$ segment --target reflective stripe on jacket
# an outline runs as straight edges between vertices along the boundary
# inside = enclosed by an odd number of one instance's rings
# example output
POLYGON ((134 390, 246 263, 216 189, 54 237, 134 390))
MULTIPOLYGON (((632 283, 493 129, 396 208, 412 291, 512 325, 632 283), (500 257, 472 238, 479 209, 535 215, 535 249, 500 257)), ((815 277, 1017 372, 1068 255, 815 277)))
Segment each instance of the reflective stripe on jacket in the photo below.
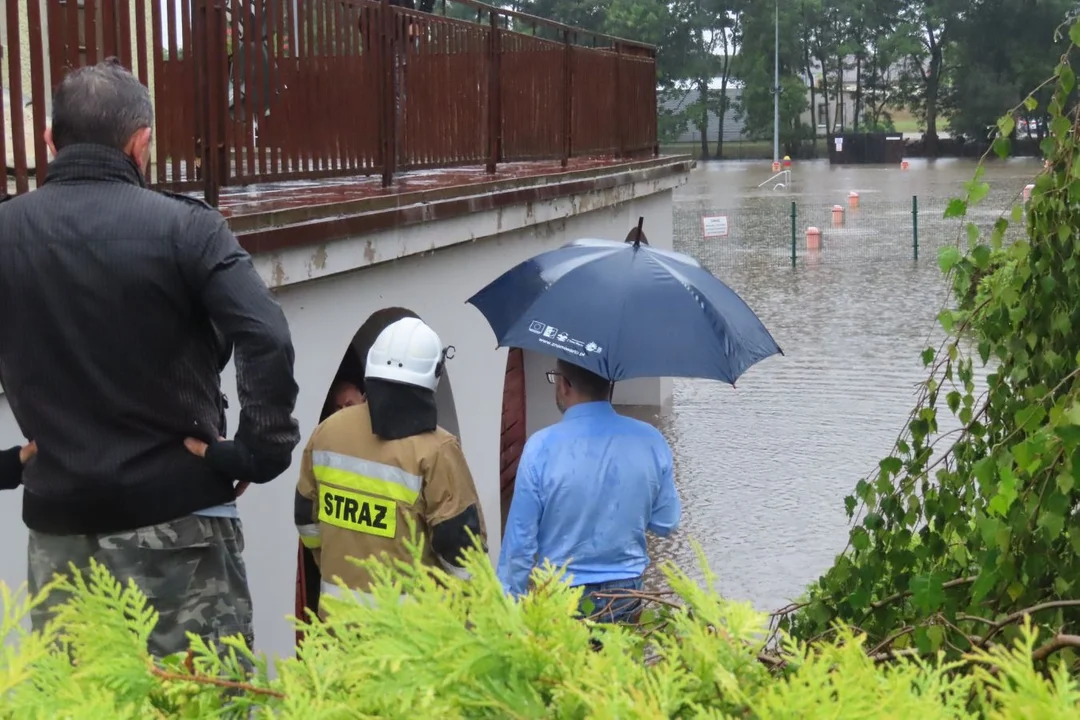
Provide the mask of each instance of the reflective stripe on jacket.
POLYGON ((423 544, 422 562, 460 577, 464 575, 459 559, 470 532, 486 539, 476 488, 457 438, 442 429, 388 442, 373 434, 367 405, 358 405, 336 412, 316 429, 304 450, 296 496, 295 521, 303 544, 312 550, 326 583, 324 589, 338 578, 349 587, 364 593, 371 584, 369 573, 348 560, 383 556, 408 562, 409 518, 415 523, 418 538, 423 544))

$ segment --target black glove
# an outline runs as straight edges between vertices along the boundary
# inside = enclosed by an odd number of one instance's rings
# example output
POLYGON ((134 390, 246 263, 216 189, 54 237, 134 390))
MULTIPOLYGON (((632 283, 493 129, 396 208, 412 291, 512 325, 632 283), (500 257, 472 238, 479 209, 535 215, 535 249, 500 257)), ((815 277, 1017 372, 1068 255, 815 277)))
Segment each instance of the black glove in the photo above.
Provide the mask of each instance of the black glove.
POLYGON ((291 454, 281 457, 253 454, 241 441, 219 441, 209 445, 205 454, 205 459, 214 470, 231 480, 261 484, 267 483, 282 474, 291 464, 291 454))

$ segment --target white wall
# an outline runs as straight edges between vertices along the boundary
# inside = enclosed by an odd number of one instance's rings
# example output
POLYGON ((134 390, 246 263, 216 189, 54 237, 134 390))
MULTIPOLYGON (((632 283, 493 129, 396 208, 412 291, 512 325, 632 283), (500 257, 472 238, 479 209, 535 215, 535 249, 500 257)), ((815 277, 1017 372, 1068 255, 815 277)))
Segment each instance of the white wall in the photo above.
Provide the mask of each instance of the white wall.
MULTIPOLYGON (((292 503, 296 471, 304 444, 317 422, 328 386, 354 333, 373 311, 390 306, 408 307, 419 315, 458 351, 447 365, 460 438, 478 486, 490 536, 492 557, 499 551, 499 459, 502 393, 507 350, 495 348, 495 337, 478 310, 464 303, 472 294, 512 266, 536 254, 581 237, 622 239, 642 214, 646 217, 649 241, 660 247, 671 247, 671 188, 684 181, 680 176, 664 187, 652 182, 647 189, 611 197, 616 204, 575 215, 571 211, 589 205, 578 197, 523 208, 519 216, 532 218, 533 223, 509 223, 506 212, 480 213, 459 219, 423 225, 319 248, 316 266, 310 248, 255 259, 262 275, 275 289, 290 322, 296 353, 296 374, 301 392, 296 410, 303 438, 290 471, 269 485, 251 488, 240 500, 247 546, 245 555, 255 603, 257 645, 260 651, 291 654, 294 638, 284 618, 294 612, 296 537, 292 524, 292 503), (406 247, 429 248, 447 244, 447 238, 459 243, 432 253, 408 255, 406 247), (376 250, 366 255, 366 263, 377 262, 381 253, 404 258, 363 267, 365 246, 376 250)), ((15 586, 25 579, 25 531, 20 516, 21 490, 0 495, 0 534, 5 552, 0 553, 0 580, 15 586)), ((529 431, 558 419, 539 402, 545 397, 554 412, 541 358, 528 358, 529 431)), ((22 439, 0 395, 0 447, 9 447, 22 439)), ((223 376, 227 393, 236 398, 232 365, 223 376)), ((654 383, 646 394, 663 402, 662 385, 654 383)), ((235 427, 238 404, 233 402, 229 427, 235 427)))

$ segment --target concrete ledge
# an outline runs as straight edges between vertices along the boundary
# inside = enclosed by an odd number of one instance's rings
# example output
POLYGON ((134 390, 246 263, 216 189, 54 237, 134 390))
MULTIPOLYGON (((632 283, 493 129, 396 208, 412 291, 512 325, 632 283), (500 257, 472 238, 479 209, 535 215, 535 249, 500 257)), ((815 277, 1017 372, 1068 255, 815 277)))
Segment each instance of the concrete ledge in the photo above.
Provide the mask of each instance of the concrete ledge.
MULTIPOLYGON (((240 241, 253 255, 256 268, 270 287, 279 288, 480 240, 501 243, 508 233, 530 228, 543 235, 559 233, 570 218, 673 190, 686 182, 693 161, 688 158, 677 158, 648 163, 646 167, 620 166, 590 178, 547 183, 484 194, 476 194, 306 224, 302 228, 290 227, 239 234, 240 241)), ((653 219, 653 225, 670 227, 671 217, 653 219)), ((629 224, 617 237, 607 238, 621 240, 631 228, 629 224)), ((644 219, 647 235, 651 219, 644 219)))
POLYGON ((232 218, 229 222, 245 248, 253 254, 271 252, 293 247, 317 245, 375 232, 437 220, 443 221, 470 214, 617 188, 625 185, 657 180, 678 178, 681 185, 694 162, 689 156, 675 156, 579 171, 437 189, 340 203, 333 203, 232 218))

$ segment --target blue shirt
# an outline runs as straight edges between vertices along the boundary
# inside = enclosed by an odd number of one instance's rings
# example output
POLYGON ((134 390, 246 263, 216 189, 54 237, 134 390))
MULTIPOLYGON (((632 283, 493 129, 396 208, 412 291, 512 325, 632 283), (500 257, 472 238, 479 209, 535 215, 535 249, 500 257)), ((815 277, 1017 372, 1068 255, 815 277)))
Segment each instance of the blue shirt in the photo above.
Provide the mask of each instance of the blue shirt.
POLYGON ((506 524, 497 571, 505 590, 517 595, 527 592, 530 572, 549 559, 556 567, 565 564, 574 586, 640 577, 648 565, 645 530, 666 537, 678 526, 682 508, 673 482, 672 453, 661 433, 649 424, 617 414, 609 402, 590 402, 569 407, 561 421, 532 435, 525 445, 517 472, 513 497, 506 524))

